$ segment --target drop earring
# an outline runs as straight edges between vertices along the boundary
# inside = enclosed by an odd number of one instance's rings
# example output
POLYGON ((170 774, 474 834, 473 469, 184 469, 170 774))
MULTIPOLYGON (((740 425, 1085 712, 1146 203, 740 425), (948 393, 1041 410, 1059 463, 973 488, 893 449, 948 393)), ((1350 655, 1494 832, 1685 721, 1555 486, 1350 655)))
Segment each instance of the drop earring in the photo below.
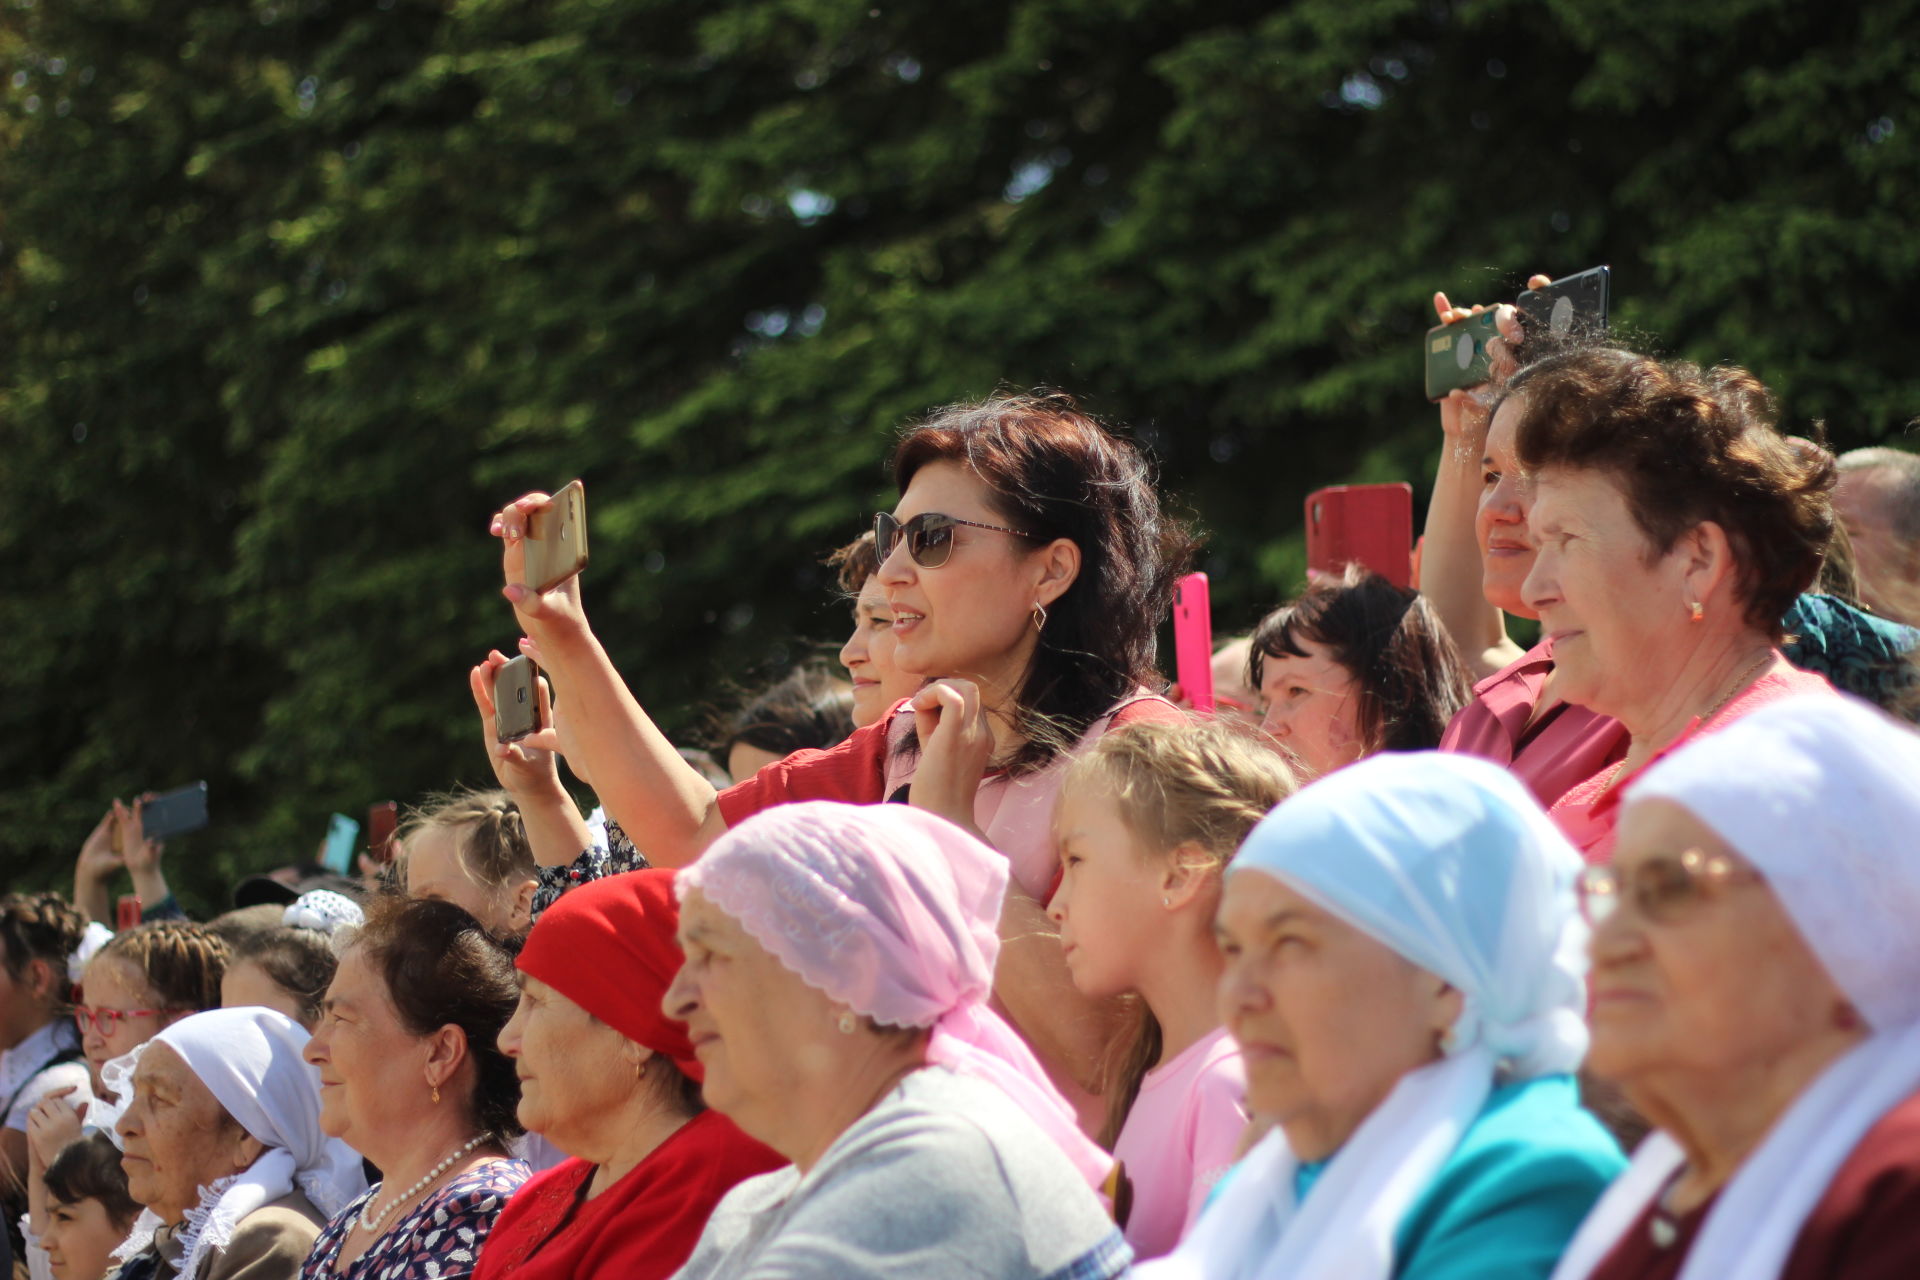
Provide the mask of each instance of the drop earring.
POLYGON ((1037 602, 1033 606, 1031 615, 1035 632, 1042 632, 1048 620, 1048 612, 1044 606, 1037 602))

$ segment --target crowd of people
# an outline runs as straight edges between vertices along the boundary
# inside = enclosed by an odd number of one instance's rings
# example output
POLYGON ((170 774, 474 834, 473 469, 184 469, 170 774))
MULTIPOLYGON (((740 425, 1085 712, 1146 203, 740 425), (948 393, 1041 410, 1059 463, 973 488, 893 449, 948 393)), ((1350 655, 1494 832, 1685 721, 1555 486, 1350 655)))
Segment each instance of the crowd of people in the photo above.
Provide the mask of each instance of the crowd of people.
POLYGON ((16 1274, 65 1280, 928 1277, 1364 1280, 1894 1280, 1920 1259, 1920 855, 1901 852, 1920 825, 1920 456, 1881 447, 1842 456, 1784 427, 1755 375, 1530 332, 1502 305, 1489 383, 1441 402, 1441 455, 1410 589, 1373 564, 1322 575, 1215 655, 1216 706, 1194 711, 1158 665, 1155 640, 1195 546, 1136 448, 1060 395, 1002 396, 940 411, 904 431, 892 459, 899 499, 829 559, 852 616, 838 678, 805 668, 748 701, 705 744, 674 743, 639 704, 588 622, 582 573, 540 590, 525 581, 529 524, 552 500, 528 493, 492 519, 519 653, 538 662, 539 729, 509 742, 495 736, 496 650, 468 673, 494 789, 426 798, 360 879, 290 868, 236 886, 234 910, 199 924, 179 911, 135 804, 115 802, 79 852, 73 891, 0 897, 0 1180, 16 1274), (128 875, 145 919, 110 931, 111 886, 128 875), (1538 620, 1539 643, 1522 650, 1508 619, 1538 620), (601 806, 577 806, 562 766, 601 806))

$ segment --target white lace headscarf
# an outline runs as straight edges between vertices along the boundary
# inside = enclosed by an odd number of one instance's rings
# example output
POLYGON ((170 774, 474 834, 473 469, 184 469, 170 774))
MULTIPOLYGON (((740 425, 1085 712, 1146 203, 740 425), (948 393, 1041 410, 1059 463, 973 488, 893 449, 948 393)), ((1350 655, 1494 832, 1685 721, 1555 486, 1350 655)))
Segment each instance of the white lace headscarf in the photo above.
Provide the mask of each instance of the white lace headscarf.
MULTIPOLYGON (((132 1099, 134 1067, 153 1043, 172 1048, 233 1119, 268 1149, 247 1170, 202 1189, 201 1205, 189 1211, 175 1238, 185 1250, 180 1275, 194 1277, 207 1251, 224 1247, 243 1218, 298 1188, 322 1214, 331 1219, 366 1188, 361 1158, 341 1141, 327 1137, 320 1128, 318 1072, 301 1058, 310 1034, 294 1020, 267 1008, 249 1007, 200 1012, 171 1025, 144 1044, 105 1065, 103 1076, 121 1100, 132 1099)), ((147 1248, 164 1223, 147 1208, 114 1256, 126 1258, 147 1248)))
MULTIPOLYGON (((1892 1107, 1920 1090, 1920 743, 1912 730, 1849 698, 1803 697, 1772 704, 1686 746, 1649 769, 1627 794, 1625 808, 1660 799, 1683 807, 1757 870, 1823 967, 1875 1033, 1833 1063, 1796 1098, 1717 1196, 1685 1260, 1680 1280, 1772 1280, 1780 1274, 1806 1220, 1861 1137, 1892 1107)), ((1585 1280, 1685 1162, 1680 1146, 1658 1131, 1637 1148, 1631 1167, 1593 1210, 1555 1272, 1555 1280, 1585 1280)))
POLYGON ((1430 752, 1378 755, 1320 779, 1282 804, 1255 828, 1229 867, 1228 876, 1269 875, 1459 991, 1465 1002, 1440 1061, 1408 1073, 1335 1154, 1303 1202, 1294 1193, 1298 1163, 1278 1129, 1256 1146, 1177 1252, 1136 1272, 1163 1280, 1384 1280, 1394 1274, 1394 1240, 1404 1215, 1427 1189, 1481 1111, 1495 1083, 1573 1072, 1587 1049, 1584 984, 1586 930, 1574 894, 1581 861, 1523 785, 1504 769, 1465 755, 1430 752))

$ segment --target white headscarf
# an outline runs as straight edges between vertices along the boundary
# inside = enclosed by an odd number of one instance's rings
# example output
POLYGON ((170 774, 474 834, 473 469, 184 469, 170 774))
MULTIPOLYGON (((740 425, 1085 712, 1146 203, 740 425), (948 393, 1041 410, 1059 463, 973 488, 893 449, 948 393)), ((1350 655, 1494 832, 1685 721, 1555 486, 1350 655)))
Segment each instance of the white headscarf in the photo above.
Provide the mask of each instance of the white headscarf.
POLYGON ((1298 1163, 1278 1130, 1251 1151, 1228 1186, 1173 1255, 1138 1272, 1160 1280, 1388 1280, 1397 1229, 1484 1107, 1496 1079, 1519 1080, 1574 1071, 1585 1052, 1585 930, 1573 892, 1581 861, 1520 782, 1490 763, 1455 753, 1378 755, 1321 779, 1278 807, 1248 836, 1228 875, 1270 875, 1460 991, 1465 1002, 1442 1061, 1409 1073, 1337 1152, 1303 1204, 1293 1194, 1298 1163))
MULTIPOLYGON (((133 1051, 106 1064, 102 1074, 121 1099, 131 1099, 134 1065, 153 1042, 172 1048, 236 1121, 268 1149, 244 1172, 203 1189, 201 1206, 189 1210, 177 1237, 186 1251, 179 1274, 191 1280, 207 1250, 225 1247, 242 1218, 299 1188, 322 1214, 331 1219, 366 1188, 360 1157, 339 1140, 328 1138, 320 1128, 318 1074, 301 1056, 310 1035, 297 1021, 262 1006, 205 1011, 176 1022, 133 1051)), ((148 1208, 114 1256, 127 1257, 146 1249, 164 1223, 148 1208)))
MULTIPOLYGON (((1830 1065, 1790 1106, 1719 1193, 1684 1261, 1681 1280, 1771 1280, 1779 1275, 1806 1220, 1861 1137, 1891 1108, 1920 1089, 1920 845, 1920 736, 1862 704, 1846 698, 1805 697, 1770 705, 1690 744, 1648 770, 1626 795, 1627 808, 1658 798, 1684 807, 1757 869, 1822 965, 1875 1032, 1869 1039, 1830 1065)), ((1555 1280, 1582 1280, 1603 1260, 1685 1161, 1677 1142, 1657 1132, 1636 1151, 1632 1165, 1589 1215, 1554 1275, 1555 1280)))

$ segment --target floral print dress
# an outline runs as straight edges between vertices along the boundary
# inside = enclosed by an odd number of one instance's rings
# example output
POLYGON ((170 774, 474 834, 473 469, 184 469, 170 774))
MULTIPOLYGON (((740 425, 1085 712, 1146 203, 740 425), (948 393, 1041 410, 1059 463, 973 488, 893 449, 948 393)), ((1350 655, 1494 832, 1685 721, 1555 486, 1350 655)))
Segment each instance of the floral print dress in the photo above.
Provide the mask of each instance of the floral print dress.
POLYGON ((336 1272, 333 1265, 364 1204, 383 1195, 381 1183, 376 1185, 328 1223, 302 1268, 300 1280, 458 1280, 473 1273, 481 1249, 501 1209, 530 1176, 528 1167, 519 1160, 501 1159, 486 1162, 444 1184, 392 1226, 345 1270, 336 1272))

